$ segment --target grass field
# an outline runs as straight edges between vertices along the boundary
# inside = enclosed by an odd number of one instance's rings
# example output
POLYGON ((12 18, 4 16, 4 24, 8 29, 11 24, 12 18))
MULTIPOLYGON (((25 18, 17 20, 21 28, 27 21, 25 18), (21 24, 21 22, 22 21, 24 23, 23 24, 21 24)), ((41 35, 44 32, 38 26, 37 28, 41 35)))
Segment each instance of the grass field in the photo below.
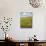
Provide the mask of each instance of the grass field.
POLYGON ((20 20, 20 27, 23 28, 32 28, 32 17, 21 17, 20 20))

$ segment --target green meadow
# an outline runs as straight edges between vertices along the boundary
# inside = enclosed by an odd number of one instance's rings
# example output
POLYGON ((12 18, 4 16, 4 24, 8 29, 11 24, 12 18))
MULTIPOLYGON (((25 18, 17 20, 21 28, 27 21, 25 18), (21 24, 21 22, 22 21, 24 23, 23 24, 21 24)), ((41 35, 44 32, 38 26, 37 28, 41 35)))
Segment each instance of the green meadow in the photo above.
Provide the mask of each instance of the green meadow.
POLYGON ((20 27, 23 28, 32 28, 32 17, 21 17, 20 20, 20 27))

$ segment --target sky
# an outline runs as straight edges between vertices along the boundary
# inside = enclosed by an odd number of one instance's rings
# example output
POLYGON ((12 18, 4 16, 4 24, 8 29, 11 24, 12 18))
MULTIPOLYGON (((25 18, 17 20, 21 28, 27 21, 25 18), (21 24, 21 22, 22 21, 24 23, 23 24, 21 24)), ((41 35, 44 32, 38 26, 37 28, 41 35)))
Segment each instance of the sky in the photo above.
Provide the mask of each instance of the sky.
POLYGON ((31 12, 21 12, 20 15, 21 17, 25 17, 32 16, 34 14, 31 12))

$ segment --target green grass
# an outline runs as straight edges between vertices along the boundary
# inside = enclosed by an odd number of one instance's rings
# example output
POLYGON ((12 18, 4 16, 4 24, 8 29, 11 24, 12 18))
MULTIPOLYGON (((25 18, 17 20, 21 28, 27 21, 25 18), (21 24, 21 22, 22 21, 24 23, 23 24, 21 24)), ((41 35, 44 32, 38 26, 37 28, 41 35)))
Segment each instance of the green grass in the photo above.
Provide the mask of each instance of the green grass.
POLYGON ((32 17, 21 17, 20 20, 20 27, 23 28, 32 28, 32 17))

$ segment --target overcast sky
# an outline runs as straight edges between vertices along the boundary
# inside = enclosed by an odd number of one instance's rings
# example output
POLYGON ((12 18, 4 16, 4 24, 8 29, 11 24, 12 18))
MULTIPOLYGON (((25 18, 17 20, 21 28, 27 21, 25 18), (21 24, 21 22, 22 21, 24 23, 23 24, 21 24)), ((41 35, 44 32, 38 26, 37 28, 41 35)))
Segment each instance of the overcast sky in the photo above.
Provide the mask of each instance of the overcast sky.
POLYGON ((21 17, 25 17, 32 16, 34 14, 31 12, 21 12, 20 15, 21 13, 21 17))

